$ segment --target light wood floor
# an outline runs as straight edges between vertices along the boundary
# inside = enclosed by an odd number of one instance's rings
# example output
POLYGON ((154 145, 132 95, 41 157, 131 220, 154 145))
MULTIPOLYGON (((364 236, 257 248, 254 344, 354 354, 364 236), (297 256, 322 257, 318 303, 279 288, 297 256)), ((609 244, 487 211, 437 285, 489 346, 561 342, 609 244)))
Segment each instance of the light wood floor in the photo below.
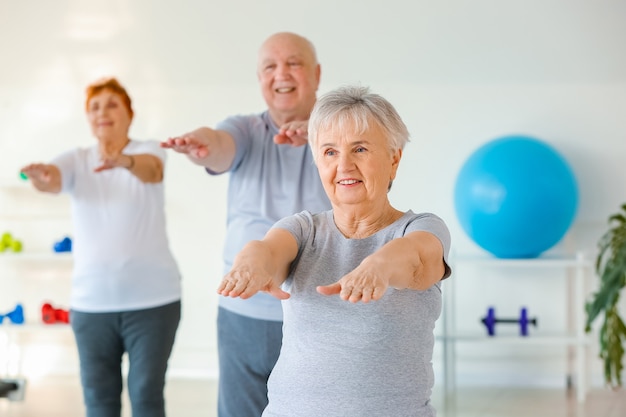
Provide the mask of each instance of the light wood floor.
MULTIPOLYGON (((438 417, 626 417, 626 388, 619 391, 613 391, 606 389, 594 389, 588 394, 585 404, 578 404, 574 398, 563 389, 495 388, 458 388, 456 404, 456 412, 443 404, 441 390, 436 387, 433 397, 433 402, 438 411, 438 417)), ((51 377, 39 381, 27 381, 24 402, 10 402, 5 399, 0 399, 0 417, 84 417, 80 385, 76 377, 51 377)), ((168 417, 216 417, 216 382, 209 380, 193 380, 173 379, 168 381, 166 394, 168 417)), ((130 417, 127 402, 122 416, 130 417)), ((393 417, 393 409, 390 414, 382 417, 393 417)))

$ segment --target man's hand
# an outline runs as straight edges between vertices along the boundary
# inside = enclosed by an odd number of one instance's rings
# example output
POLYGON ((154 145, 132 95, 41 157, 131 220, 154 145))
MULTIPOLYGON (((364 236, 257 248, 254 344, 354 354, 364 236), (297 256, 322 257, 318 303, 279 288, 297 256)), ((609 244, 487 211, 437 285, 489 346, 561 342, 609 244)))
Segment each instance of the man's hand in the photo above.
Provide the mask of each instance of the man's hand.
POLYGON ((210 148, 207 141, 204 140, 192 133, 170 138, 160 144, 162 148, 171 149, 179 153, 185 154, 192 158, 199 159, 203 159, 210 155, 210 148))
POLYGON ((296 121, 287 123, 280 127, 278 134, 274 136, 274 142, 277 144, 289 144, 293 146, 300 146, 308 144, 308 120, 306 121, 296 121))

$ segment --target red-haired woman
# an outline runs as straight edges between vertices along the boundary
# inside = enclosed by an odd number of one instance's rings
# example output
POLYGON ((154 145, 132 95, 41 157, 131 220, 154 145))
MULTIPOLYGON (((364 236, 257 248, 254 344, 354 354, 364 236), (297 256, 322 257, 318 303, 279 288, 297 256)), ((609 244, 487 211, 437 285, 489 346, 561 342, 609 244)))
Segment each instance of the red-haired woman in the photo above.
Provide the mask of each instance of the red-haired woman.
POLYGON ((22 168, 36 189, 45 192, 70 194, 72 203, 74 268, 72 281, 70 322, 75 336, 80 360, 81 380, 88 417, 120 417, 123 382, 121 367, 123 353, 127 353, 129 361, 128 387, 133 417, 165 417, 163 394, 167 364, 173 345, 180 318, 181 300, 180 272, 169 248, 165 221, 163 179, 165 152, 156 141, 140 141, 129 138, 128 133, 133 117, 131 99, 122 85, 113 77, 90 84, 86 91, 86 114, 97 144, 64 152, 47 164, 35 163, 22 168))

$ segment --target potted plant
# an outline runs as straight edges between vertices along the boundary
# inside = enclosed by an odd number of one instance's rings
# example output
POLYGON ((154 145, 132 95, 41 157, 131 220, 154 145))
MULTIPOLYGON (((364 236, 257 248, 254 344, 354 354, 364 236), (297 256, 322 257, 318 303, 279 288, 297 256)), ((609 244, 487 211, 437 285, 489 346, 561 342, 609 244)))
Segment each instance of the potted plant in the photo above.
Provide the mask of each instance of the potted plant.
POLYGON ((610 216, 608 220, 609 228, 598 242, 599 250, 596 260, 595 269, 600 279, 600 287, 586 304, 585 308, 587 313, 586 332, 590 332, 592 323, 603 312, 604 318, 599 334, 600 349, 599 354, 604 363, 604 371, 605 383, 614 388, 622 387, 622 380, 621 375, 623 368, 624 347, 626 343, 626 326, 618 311, 618 303, 621 290, 626 286, 626 204, 622 204, 620 212, 610 216))

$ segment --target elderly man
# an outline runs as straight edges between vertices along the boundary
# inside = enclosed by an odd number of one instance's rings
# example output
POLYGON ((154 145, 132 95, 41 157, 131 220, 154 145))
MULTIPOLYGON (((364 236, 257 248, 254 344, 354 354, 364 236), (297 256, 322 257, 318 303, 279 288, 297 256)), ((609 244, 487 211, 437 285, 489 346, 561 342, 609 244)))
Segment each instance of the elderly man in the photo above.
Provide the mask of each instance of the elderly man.
MULTIPOLYGON (((330 203, 324 191, 314 164, 309 146, 300 146, 306 143, 306 124, 315 102, 321 71, 313 44, 301 36, 291 33, 278 33, 269 37, 259 49, 257 73, 267 110, 257 114, 229 117, 214 128, 202 127, 186 134, 168 139, 161 145, 187 155, 193 163, 203 166, 209 175, 218 175, 229 172, 227 231, 224 249, 224 273, 229 272, 235 256, 248 241, 261 239, 275 222, 284 217, 305 210, 317 212, 329 209, 330 203)), ((280 352, 282 336, 282 311, 280 301, 262 292, 249 299, 220 297, 217 324, 218 333, 219 373, 218 417, 259 417, 267 403, 267 381, 280 352)))

